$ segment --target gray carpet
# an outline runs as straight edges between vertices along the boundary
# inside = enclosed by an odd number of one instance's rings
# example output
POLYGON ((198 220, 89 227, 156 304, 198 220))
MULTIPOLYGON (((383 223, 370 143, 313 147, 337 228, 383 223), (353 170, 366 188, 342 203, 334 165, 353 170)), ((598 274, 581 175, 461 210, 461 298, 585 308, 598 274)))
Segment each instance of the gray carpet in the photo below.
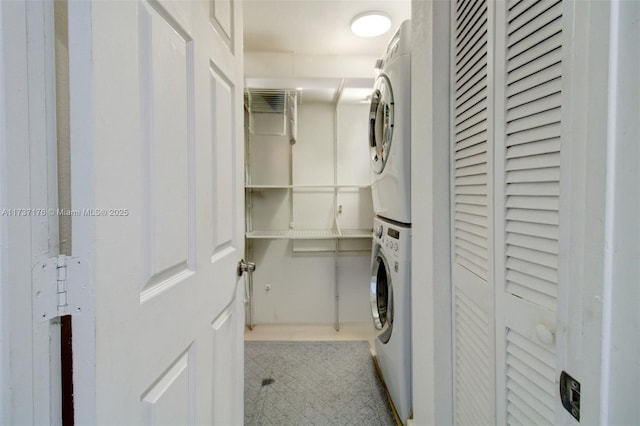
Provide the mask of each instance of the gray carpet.
POLYGON ((245 342, 245 425, 387 425, 396 425, 382 385, 378 378, 367 342, 332 341, 328 342, 245 342))

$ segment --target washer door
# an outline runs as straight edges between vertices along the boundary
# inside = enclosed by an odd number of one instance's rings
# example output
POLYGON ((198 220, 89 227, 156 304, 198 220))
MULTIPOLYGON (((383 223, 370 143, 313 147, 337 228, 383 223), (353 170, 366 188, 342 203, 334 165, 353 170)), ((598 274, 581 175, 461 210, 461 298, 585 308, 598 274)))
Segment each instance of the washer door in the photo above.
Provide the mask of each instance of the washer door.
POLYGON ((381 74, 376 81, 371 100, 369 123, 369 138, 371 165, 373 171, 377 173, 381 173, 386 165, 392 141, 394 122, 394 103, 393 94, 390 82, 386 75, 381 74))
POLYGON ((370 300, 374 325, 377 330, 381 330, 377 337, 384 343, 388 342, 392 333, 393 321, 393 293, 392 280, 387 261, 382 253, 378 252, 373 263, 370 284, 370 300))

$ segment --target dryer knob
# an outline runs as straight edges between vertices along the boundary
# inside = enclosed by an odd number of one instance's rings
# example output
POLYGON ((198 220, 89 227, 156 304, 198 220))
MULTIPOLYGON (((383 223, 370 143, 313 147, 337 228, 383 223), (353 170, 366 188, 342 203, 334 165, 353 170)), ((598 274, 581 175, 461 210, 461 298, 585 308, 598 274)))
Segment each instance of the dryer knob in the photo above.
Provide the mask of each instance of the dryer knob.
POLYGON ((383 234, 383 226, 381 225, 379 225, 375 232, 375 236, 378 238, 381 238, 383 234))

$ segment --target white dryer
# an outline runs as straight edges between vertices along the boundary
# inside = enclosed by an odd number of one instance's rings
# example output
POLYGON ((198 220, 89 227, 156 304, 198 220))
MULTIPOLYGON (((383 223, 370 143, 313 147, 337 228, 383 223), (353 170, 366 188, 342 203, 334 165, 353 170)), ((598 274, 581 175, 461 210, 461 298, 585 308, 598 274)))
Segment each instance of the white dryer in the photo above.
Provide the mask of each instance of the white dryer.
POLYGON ((407 224, 411 223, 410 184, 411 166, 410 108, 411 98, 410 76, 411 54, 411 29, 410 20, 403 22, 391 40, 383 57, 379 62, 380 73, 377 77, 372 95, 369 119, 369 140, 371 171, 371 184, 374 212, 378 216, 407 224))
POLYGON ((370 282, 370 298, 374 325, 376 329, 375 348, 377 360, 395 409, 402 422, 406 422, 412 407, 411 378, 411 308, 410 285, 410 268, 411 228, 376 217, 374 221, 374 233, 372 251, 372 270, 370 282))

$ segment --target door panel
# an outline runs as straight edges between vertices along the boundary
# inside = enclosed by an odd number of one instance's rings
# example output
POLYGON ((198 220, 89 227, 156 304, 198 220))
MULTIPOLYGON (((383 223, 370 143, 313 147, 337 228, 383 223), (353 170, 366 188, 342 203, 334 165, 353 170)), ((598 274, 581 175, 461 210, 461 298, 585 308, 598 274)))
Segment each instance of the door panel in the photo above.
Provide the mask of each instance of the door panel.
POLYGON ((73 200, 74 208, 107 209, 104 216, 73 218, 74 255, 85 256, 92 265, 91 284, 95 293, 92 313, 74 321, 75 386, 80 399, 76 418, 77 423, 140 424, 241 424, 243 420, 242 385, 243 324, 242 279, 236 276, 236 263, 244 254, 242 190, 243 151, 241 114, 242 60, 232 49, 241 33, 241 14, 235 2, 164 2, 141 0, 137 2, 73 2, 69 4, 70 27, 75 24, 75 38, 89 39, 87 46, 70 46, 70 72, 77 72, 70 91, 84 94, 71 102, 73 200))
MULTIPOLYGON (((211 409, 212 423, 221 425, 240 424, 244 421, 236 417, 236 413, 243 402, 242 396, 244 389, 243 376, 238 376, 238 371, 242 371, 245 359, 237 356, 236 352, 228 349, 233 348, 237 349, 238 343, 238 334, 243 335, 244 326, 243 305, 241 297, 237 297, 234 302, 235 306, 228 306, 211 325, 213 336, 212 380, 213 386, 211 409)), ((240 340, 241 347, 244 340, 240 340)))
POLYGON ((497 226, 496 243, 504 256, 496 256, 496 277, 501 284, 497 290, 496 300, 501 309, 496 325, 498 354, 498 422, 508 424, 556 424, 556 318, 559 278, 558 274, 560 198, 560 160, 562 125, 563 74, 562 53, 563 6, 561 0, 520 2, 510 1, 497 5, 496 58, 496 97, 505 108, 496 110, 496 183, 496 191, 502 195, 496 198, 497 226))
POLYGON ((139 43, 141 124, 142 128, 142 191, 143 201, 142 211, 145 276, 141 298, 143 302, 184 281, 194 272, 195 216, 194 206, 188 201, 195 198, 195 188, 194 175, 188 172, 194 168, 193 71, 193 40, 168 12, 156 3, 139 5, 139 43))
POLYGON ((172 425, 181 425, 194 424, 195 414, 195 384, 194 353, 192 346, 185 353, 181 355, 165 373, 141 397, 145 425, 161 424, 172 425))
POLYGON ((216 29, 219 36, 228 46, 231 52, 234 53, 234 44, 235 10, 235 0, 218 0, 210 2, 210 10, 211 22, 216 29))
POLYGON ((481 0, 476 2, 458 2, 453 5, 454 26, 452 36, 454 40, 452 55, 453 118, 452 165, 452 229, 453 338, 453 384, 454 424, 490 424, 495 422, 495 386, 494 293, 492 260, 493 246, 492 166, 493 142, 491 138, 490 94, 492 89, 489 77, 491 48, 489 41, 490 10, 489 2, 481 0))
MULTIPOLYGON (((213 206, 236 206, 234 187, 228 184, 234 177, 237 172, 234 166, 234 157, 237 156, 235 142, 237 138, 234 126, 236 119, 235 113, 236 107, 236 101, 235 97, 236 89, 231 79, 212 63, 210 69, 210 93, 212 117, 212 154, 211 161, 213 173, 213 206)), ((237 243, 236 231, 238 224, 236 212, 231 209, 219 208, 213 220, 213 257, 226 250, 234 248, 237 243)))

